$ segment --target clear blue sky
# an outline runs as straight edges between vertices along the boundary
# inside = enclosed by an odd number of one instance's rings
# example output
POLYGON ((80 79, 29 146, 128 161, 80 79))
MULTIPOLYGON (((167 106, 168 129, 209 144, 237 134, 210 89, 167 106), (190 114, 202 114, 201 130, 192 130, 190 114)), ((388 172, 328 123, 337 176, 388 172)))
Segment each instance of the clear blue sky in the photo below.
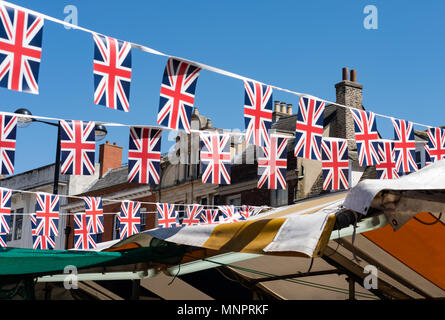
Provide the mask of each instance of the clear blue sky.
MULTIPOLYGON (((441 1, 237 1, 171 1, 101 0, 89 1, 11 0, 17 4, 62 19, 66 16, 63 11, 66 5, 76 5, 79 16, 79 25, 107 35, 145 45, 166 53, 187 58, 231 71, 267 83, 335 101, 335 83, 341 80, 341 67, 357 69, 359 82, 364 85, 364 105, 368 110, 431 125, 443 125, 445 113, 442 100, 445 84, 444 34, 445 28, 445 2, 441 1), (367 30, 363 27, 364 7, 370 3, 378 8, 378 30, 367 30)), ((84 120, 99 120, 132 124, 155 124, 158 109, 160 84, 166 59, 133 49, 133 70, 129 114, 93 104, 93 41, 90 34, 75 30, 67 30, 62 26, 45 20, 42 58, 39 77, 39 96, 0 88, 0 111, 12 111, 24 106, 37 115, 84 120)), ((212 118, 215 127, 243 129, 243 86, 241 81, 203 70, 198 80, 195 103, 202 114, 212 118)), ((35 123, 17 132, 16 173, 54 162, 56 137, 56 128, 35 123)), ((124 163, 128 145, 128 128, 109 128, 107 139, 124 147, 124 163)), ((385 138, 392 138, 393 133, 388 119, 377 118, 378 127, 385 138)), ((274 99, 298 104, 297 96, 274 91, 274 99)), ((162 152, 168 151, 164 142, 162 152)))

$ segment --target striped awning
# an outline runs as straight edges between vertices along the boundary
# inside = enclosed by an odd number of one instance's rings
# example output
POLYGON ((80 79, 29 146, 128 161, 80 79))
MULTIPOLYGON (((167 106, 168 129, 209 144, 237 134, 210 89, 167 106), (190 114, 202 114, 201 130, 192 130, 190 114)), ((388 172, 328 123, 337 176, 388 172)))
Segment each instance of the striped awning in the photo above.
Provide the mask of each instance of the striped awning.
POLYGON ((264 254, 299 255, 314 257, 321 255, 328 241, 335 223, 335 215, 341 208, 346 193, 342 192, 323 196, 301 202, 293 205, 270 210, 250 218, 245 221, 219 224, 190 226, 171 228, 159 228, 146 231, 150 236, 170 242, 225 252, 234 252, 264 254))

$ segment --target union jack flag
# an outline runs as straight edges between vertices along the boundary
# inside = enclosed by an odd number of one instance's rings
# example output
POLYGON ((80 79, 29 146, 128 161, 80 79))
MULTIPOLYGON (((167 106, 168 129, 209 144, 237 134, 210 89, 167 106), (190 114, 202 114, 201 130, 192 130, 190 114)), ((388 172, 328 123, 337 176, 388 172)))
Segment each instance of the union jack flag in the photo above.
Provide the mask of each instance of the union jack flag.
POLYGON ((272 135, 270 137, 270 146, 262 147, 259 148, 258 165, 258 180, 257 187, 260 188, 266 187, 269 189, 286 189, 287 154, 287 138, 283 138, 272 135))
POLYGON ((308 159, 321 160, 321 144, 323 132, 323 127, 325 102, 305 97, 300 97, 299 102, 299 111, 297 115, 296 130, 296 140, 294 153, 295 157, 300 157, 308 159))
POLYGON ((435 162, 440 160, 445 159, 445 130, 441 128, 428 128, 428 143, 424 146, 430 158, 430 162, 435 162))
POLYGON ((87 175, 94 175, 95 171, 94 159, 95 157, 95 122, 86 122, 74 120, 72 121, 67 121, 61 120, 59 124, 61 128, 61 170, 62 174, 87 175))
POLYGON ((12 191, 4 188, 0 188, 0 247, 7 247, 7 236, 10 232, 10 221, 11 203, 11 199, 12 191))
POLYGON ((230 134, 205 133, 201 133, 201 152, 200 152, 202 167, 202 183, 223 184, 230 184, 230 166, 231 162, 230 139, 230 134))
POLYGON ((14 174, 14 164, 16 141, 16 136, 17 116, 9 116, 4 114, 0 114, 0 163, 1 165, 0 170, 0 174, 14 174))
POLYGON ((141 223, 140 214, 140 208, 141 204, 139 202, 127 201, 123 201, 121 204, 121 209, 119 218, 120 224, 120 238, 121 240, 125 238, 129 237, 140 232, 140 221, 141 223))
POLYGON ((379 163, 378 148, 378 144, 379 136, 375 119, 375 114, 364 110, 351 109, 352 116, 354 120, 355 135, 360 166, 371 166, 375 165, 379 163))
POLYGON ((110 37, 97 34, 93 34, 94 44, 95 42, 94 53, 94 85, 95 89, 94 96, 94 103, 100 105, 113 109, 121 110, 127 112, 129 111, 129 103, 131 76, 131 45, 127 42, 121 41, 110 37))
POLYGON ((36 216, 30 215, 31 220, 32 232, 33 245, 33 249, 54 249, 55 247, 55 236, 49 236, 37 235, 36 231, 37 221, 35 217, 36 216))
POLYGON ((55 247, 55 240, 54 236, 32 236, 33 240, 33 249, 54 249, 55 247))
POLYGON ((269 139, 269 132, 272 122, 272 88, 269 86, 260 84, 256 82, 244 81, 245 93, 244 114, 246 133, 246 139, 248 143, 260 146, 268 145, 269 139))
POLYGON ((162 130, 157 129, 145 128, 131 127, 130 130, 129 149, 128 154, 128 182, 132 182, 144 184, 160 184, 160 158, 161 138, 162 130))
POLYGON ((199 205, 188 205, 186 209, 186 217, 184 217, 182 221, 182 225, 185 226, 198 225, 200 222, 199 216, 203 210, 203 206, 199 205))
POLYGON ((85 216, 87 220, 88 224, 88 232, 93 234, 104 233, 104 220, 102 203, 102 199, 99 197, 84 197, 85 207, 85 216))
POLYGON ((383 140, 379 142, 378 150, 379 154, 379 164, 376 165, 376 171, 378 179, 394 179, 399 177, 396 168, 395 156, 394 141, 385 141, 383 140))
POLYGON ((37 193, 36 197, 35 214, 30 215, 35 219, 35 228, 34 228, 36 236, 57 236, 59 232, 58 231, 59 207, 59 196, 45 193, 37 193))
POLYGON ((0 234, 4 234, 2 233, 9 234, 10 232, 10 223, 11 203, 11 199, 12 191, 8 189, 2 188, 0 188, 0 234))
POLYGON ((243 217, 246 219, 247 219, 252 216, 256 215, 258 213, 258 209, 254 207, 246 205, 244 205, 240 208, 238 209, 238 213, 243 217))
POLYGON ((200 224, 203 225, 213 224, 218 223, 218 218, 219 212, 218 210, 210 209, 205 209, 203 213, 200 217, 200 224))
POLYGON ((348 189, 349 187, 348 179, 349 171, 348 145, 346 140, 324 138, 322 141, 322 170, 324 179, 323 190, 335 190, 348 189))
POLYGON ((4 5, 0 5, 0 86, 13 90, 37 94, 39 90, 38 85, 38 77, 41 58, 41 50, 44 19, 17 9, 12 8, 4 5))
POLYGON ((394 144, 395 152, 396 168, 399 173, 404 172, 413 172, 418 170, 415 159, 415 145, 413 125, 411 122, 403 120, 395 119, 391 119, 394 127, 395 139, 396 140, 394 144))
POLYGON ((164 73, 161 87, 160 98, 160 102, 157 123, 172 129, 183 129, 190 134, 190 121, 194 103, 195 91, 198 77, 201 69, 186 62, 170 58, 167 63, 164 73))
POLYGON ((0 232, 0 247, 7 247, 7 237, 8 233, 4 232, 0 232))
POLYGON ((161 203, 157 203, 156 205, 157 209, 157 213, 158 227, 161 228, 167 228, 179 226, 180 224, 178 220, 177 213, 173 204, 161 203))
POLYGON ((223 206, 218 206, 218 209, 222 212, 222 216, 220 218, 220 222, 225 222, 223 223, 230 222, 236 222, 244 220, 246 220, 245 216, 241 216, 235 206, 231 205, 221 205, 223 206))
POLYGON ((91 218, 88 218, 85 213, 74 214, 74 245, 75 249, 79 249, 83 250, 92 249, 96 248, 96 235, 91 233, 88 225, 91 218))

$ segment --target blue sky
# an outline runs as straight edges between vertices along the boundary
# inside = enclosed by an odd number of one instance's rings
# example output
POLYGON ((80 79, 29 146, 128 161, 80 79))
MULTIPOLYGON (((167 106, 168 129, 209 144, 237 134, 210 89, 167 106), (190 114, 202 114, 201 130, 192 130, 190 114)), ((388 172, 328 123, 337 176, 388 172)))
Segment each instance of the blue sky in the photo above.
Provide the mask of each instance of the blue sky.
MULTIPOLYGON (((142 44, 169 54, 186 58, 228 70, 267 83, 335 101, 335 84, 341 80, 341 68, 345 66, 357 70, 359 83, 364 85, 363 102, 367 110, 434 126, 443 125, 445 113, 441 99, 445 84, 445 68, 443 35, 445 28, 445 2, 439 0, 426 2, 388 1, 171 1, 102 0, 88 1, 12 0, 17 4, 63 20, 66 15, 63 11, 66 5, 76 5, 79 25, 113 37, 142 44), (363 27, 364 7, 371 4, 378 8, 378 30, 368 30, 363 27)), ((161 77, 167 59, 133 49, 133 68, 129 114, 93 104, 93 41, 90 34, 75 30, 67 30, 62 26, 45 20, 42 58, 39 77, 39 96, 0 88, 0 111, 13 111, 21 107, 29 108, 33 114, 69 119, 110 121, 131 124, 156 124, 161 77)), ((203 70, 197 84, 195 104, 202 114, 212 118, 214 127, 243 129, 243 85, 241 81, 203 70)), ((18 128, 15 165, 17 173, 54 162, 56 143, 56 128, 35 123, 27 128, 18 128)), ((109 128, 107 139, 124 147, 124 163, 128 144, 128 128, 109 128)), ((378 127, 385 138, 392 138, 392 129, 389 119, 378 118, 378 127)), ((274 90, 274 99, 297 105, 297 97, 274 90)), ((162 152, 168 152, 168 144, 164 143, 162 152)))

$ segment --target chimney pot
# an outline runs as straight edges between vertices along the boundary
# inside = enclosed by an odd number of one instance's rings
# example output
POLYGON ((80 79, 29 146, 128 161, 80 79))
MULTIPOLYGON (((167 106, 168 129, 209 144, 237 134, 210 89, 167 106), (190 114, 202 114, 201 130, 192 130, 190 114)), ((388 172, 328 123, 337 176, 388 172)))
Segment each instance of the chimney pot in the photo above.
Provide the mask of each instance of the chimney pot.
MULTIPOLYGON (((349 80, 349 74, 348 76, 349 70, 347 67, 344 67, 342 70, 342 79, 343 81, 348 80, 349 80)), ((352 75, 352 70, 351 73, 352 75)))
POLYGON ((288 115, 292 115, 292 104, 287 104, 287 113, 288 115))
POLYGON ((287 105, 285 102, 281 102, 281 113, 286 113, 286 109, 287 105))
POLYGON ((274 112, 279 112, 280 110, 280 101, 274 101, 274 112))
POLYGON ((350 73, 350 77, 352 82, 357 82, 357 74, 356 70, 352 69, 350 73))

